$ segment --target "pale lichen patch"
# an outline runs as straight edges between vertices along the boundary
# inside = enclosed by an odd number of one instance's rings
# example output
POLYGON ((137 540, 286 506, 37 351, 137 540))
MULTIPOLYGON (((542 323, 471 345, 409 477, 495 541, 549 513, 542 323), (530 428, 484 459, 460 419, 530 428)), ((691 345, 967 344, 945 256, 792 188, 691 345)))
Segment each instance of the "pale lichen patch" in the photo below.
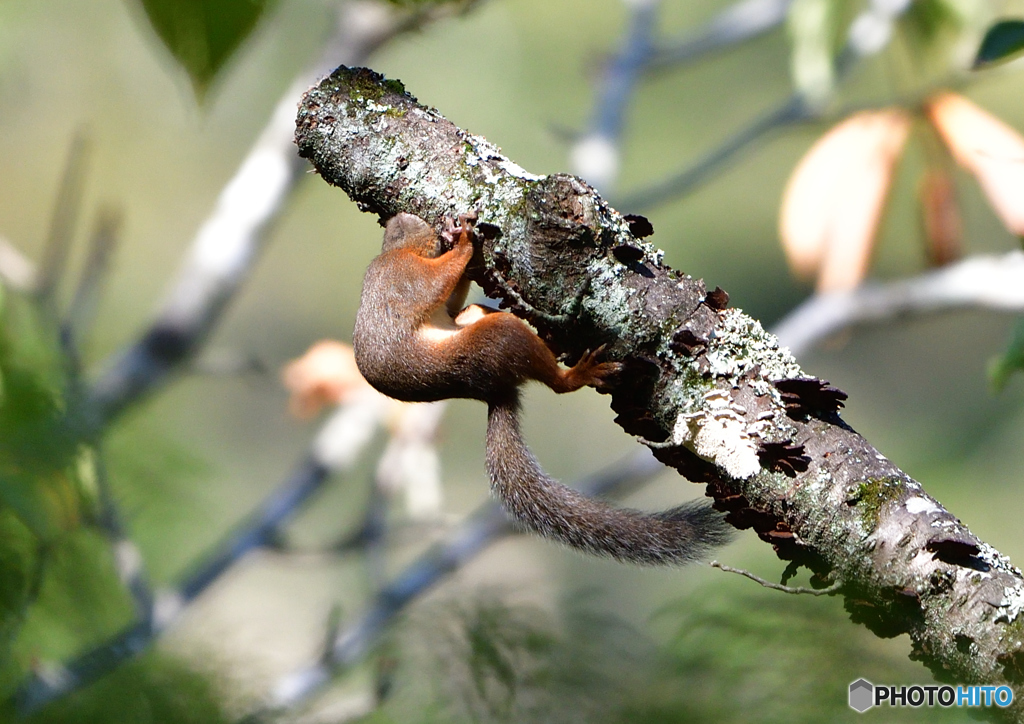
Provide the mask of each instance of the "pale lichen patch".
POLYGON ((603 324, 612 329, 626 329, 631 322, 630 299, 635 295, 635 291, 619 283, 623 269, 602 260, 590 266, 588 274, 592 280, 591 288, 596 292, 583 300, 583 306, 589 314, 601 319, 603 324))
POLYGON ((904 504, 908 512, 914 515, 924 514, 942 511, 942 508, 933 501, 927 498, 919 496, 915 496, 906 500, 904 504))
POLYGON ((980 544, 980 550, 977 557, 986 563, 991 570, 996 570, 1008 573, 1018 578, 1022 575, 1020 569, 1013 565, 1008 557, 1002 554, 989 544, 982 542, 980 544))
POLYGON ((1014 622, 1024 609, 1024 585, 1018 583, 1013 587, 1004 587, 1004 598, 1000 607, 1005 609, 996 619, 996 621, 1004 621, 1008 623, 1014 622))
POLYGON ((757 442, 751 435, 743 415, 745 411, 733 407, 728 393, 720 390, 713 390, 704 395, 703 410, 678 416, 673 431, 673 442, 682 445, 689 445, 697 455, 716 464, 732 477, 738 479, 748 479, 760 471, 757 442))
POLYGON ((776 337, 766 332, 760 324, 737 309, 730 309, 721 313, 721 322, 708 340, 703 357, 707 364, 703 375, 692 360, 683 360, 674 390, 678 411, 673 430, 673 442, 686 445, 703 458, 715 462, 734 478, 747 479, 761 471, 758 451, 762 442, 783 442, 790 439, 795 430, 789 423, 781 396, 771 381, 803 375, 802 371, 788 351, 780 347, 776 337), (759 410, 750 413, 734 401, 728 391, 740 388, 747 383, 762 402, 758 404, 759 410))
POLYGON ((738 309, 730 309, 722 312, 722 323, 708 343, 706 357, 710 366, 710 373, 716 377, 734 379, 758 366, 762 379, 777 380, 803 376, 802 370, 787 349, 780 347, 777 337, 765 331, 759 322, 748 316, 738 309))
MULTIPOLYGON (((530 173, 506 157, 499 147, 482 137, 467 133, 464 138, 471 147, 473 155, 467 154, 466 162, 472 165, 480 165, 486 168, 485 161, 493 161, 499 169, 509 176, 528 181, 541 181, 545 176, 530 173)), ((493 183, 500 180, 500 176, 492 173, 486 183, 493 183)))
POLYGON ((372 112, 382 113, 386 113, 392 110, 391 106, 378 103, 372 100, 366 99, 363 104, 365 109, 372 112))

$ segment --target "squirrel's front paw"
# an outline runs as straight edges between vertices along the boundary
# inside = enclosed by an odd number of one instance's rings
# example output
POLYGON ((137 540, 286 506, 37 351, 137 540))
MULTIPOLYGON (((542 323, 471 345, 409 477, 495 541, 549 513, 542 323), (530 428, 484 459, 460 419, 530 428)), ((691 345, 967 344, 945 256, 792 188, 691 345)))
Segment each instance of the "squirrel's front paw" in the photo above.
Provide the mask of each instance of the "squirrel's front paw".
POLYGON ((600 389, 606 388, 613 382, 612 378, 625 367, 622 363, 609 361, 603 362, 599 361, 608 345, 603 345, 592 352, 588 349, 572 369, 574 374, 582 385, 588 385, 600 389))
POLYGON ((441 235, 452 248, 456 246, 467 242, 471 242, 475 231, 475 224, 478 214, 474 211, 469 213, 459 215, 457 224, 455 219, 449 217, 445 219, 445 227, 441 235))

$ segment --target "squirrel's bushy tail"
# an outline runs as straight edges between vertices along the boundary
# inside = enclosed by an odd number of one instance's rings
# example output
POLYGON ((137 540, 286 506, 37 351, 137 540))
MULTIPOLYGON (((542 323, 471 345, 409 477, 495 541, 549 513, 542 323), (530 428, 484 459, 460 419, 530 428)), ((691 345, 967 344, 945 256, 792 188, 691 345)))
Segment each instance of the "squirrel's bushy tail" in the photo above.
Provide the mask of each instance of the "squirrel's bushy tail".
POLYGON ((679 564, 697 559, 709 550, 728 541, 731 530, 721 515, 705 504, 693 503, 655 513, 646 513, 626 508, 618 508, 585 496, 547 476, 522 439, 518 421, 519 400, 517 393, 504 401, 489 403, 486 452, 487 466, 493 492, 516 519, 532 530, 581 551, 639 564, 679 564))

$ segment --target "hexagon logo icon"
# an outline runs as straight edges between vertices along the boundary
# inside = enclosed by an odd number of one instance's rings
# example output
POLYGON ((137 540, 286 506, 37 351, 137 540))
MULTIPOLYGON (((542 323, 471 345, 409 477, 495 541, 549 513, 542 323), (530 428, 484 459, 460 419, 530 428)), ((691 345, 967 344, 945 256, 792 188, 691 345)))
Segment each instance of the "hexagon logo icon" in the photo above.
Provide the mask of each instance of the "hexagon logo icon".
POLYGON ((857 712, 862 713, 873 707, 873 684, 862 678, 850 684, 849 689, 849 706, 857 712))

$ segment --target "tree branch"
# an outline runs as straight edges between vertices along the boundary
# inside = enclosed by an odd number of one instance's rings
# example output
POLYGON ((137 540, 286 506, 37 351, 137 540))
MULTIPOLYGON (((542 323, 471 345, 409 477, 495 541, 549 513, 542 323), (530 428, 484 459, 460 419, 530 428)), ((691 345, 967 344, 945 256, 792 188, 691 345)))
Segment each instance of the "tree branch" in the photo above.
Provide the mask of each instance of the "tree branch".
MULTIPOLYGON (((637 209, 646 209, 687 193, 719 171, 739 153, 771 131, 793 123, 820 117, 825 108, 825 99, 798 89, 789 96, 736 132, 685 169, 670 177, 618 199, 619 205, 637 209)), ((848 78, 860 61, 878 53, 886 47, 895 32, 895 24, 910 8, 911 2, 889 4, 873 3, 860 12, 848 26, 845 43, 833 62, 834 74, 832 85, 837 85, 848 78)), ((732 8, 739 13, 752 12, 751 21, 756 18, 757 13, 763 13, 764 30, 788 11, 788 5, 780 3, 772 7, 769 2, 759 3, 750 0, 732 8)), ((755 20, 750 30, 757 30, 758 24, 755 20)))
POLYGON ((78 222, 91 143, 85 130, 79 130, 72 141, 56 200, 49 233, 36 279, 35 295, 52 308, 57 287, 62 281, 74 238, 75 228, 78 222))
POLYGON ((131 404, 153 392, 198 351, 236 291, 243 284, 260 253, 267 234, 307 166, 295 153, 291 140, 295 104, 302 92, 339 62, 360 62, 387 40, 451 9, 445 8, 411 12, 396 12, 379 3, 360 0, 343 4, 335 34, 314 66, 296 78, 278 103, 262 133, 218 198, 215 208, 198 231, 191 248, 168 294, 148 329, 134 343, 116 355, 93 386, 88 402, 92 429, 97 430, 131 404))
POLYGON ((101 209, 92 237, 77 289, 61 325, 61 336, 66 349, 77 355, 81 354, 82 345, 92 325, 96 309, 110 273, 113 254, 118 245, 121 221, 121 211, 109 207, 101 209))
POLYGON ((588 128, 574 145, 570 155, 574 169, 594 185, 607 191, 617 178, 619 149, 626 111, 638 81, 654 54, 653 40, 659 0, 644 2, 627 2, 629 26, 619 51, 607 61, 602 73, 596 101, 588 128))
POLYGON ((463 131, 404 92, 402 85, 367 70, 340 68, 305 96, 299 111, 296 142, 324 178, 345 190, 362 208, 386 217, 400 211, 415 213, 440 230, 445 218, 478 209, 482 248, 469 274, 492 295, 525 299, 531 307, 565 319, 536 314, 532 320, 554 349, 571 361, 605 343, 608 357, 623 362, 627 369, 611 392, 618 423, 629 433, 664 444, 654 454, 692 480, 702 482, 735 526, 753 529, 784 558, 805 565, 818 577, 839 581, 851 616, 883 637, 909 633, 914 657, 925 662, 940 679, 1014 686, 1017 694, 1008 716, 1024 717, 1024 577, 1006 558, 973 535, 960 521, 841 420, 837 411, 846 395, 822 382, 806 377, 791 355, 757 321, 727 306, 728 295, 663 265, 661 252, 640 238, 652 232, 646 219, 621 216, 583 181, 566 175, 536 176, 521 169, 486 140, 463 131))
POLYGON ((792 0, 742 0, 722 10, 702 25, 686 32, 682 38, 672 43, 662 43, 650 61, 652 68, 659 69, 691 61, 751 40, 772 30, 784 22, 792 0))
MULTIPOLYGON (((686 63, 751 39, 769 31, 784 21, 791 0, 741 0, 721 11, 704 24, 687 32, 684 38, 668 44, 655 44, 655 28, 660 0, 626 1, 629 17, 628 28, 619 51, 608 59, 602 72, 595 105, 587 129, 574 144, 570 156, 573 170, 607 195, 617 179, 625 113, 640 79, 651 72, 686 63)), ((681 189, 700 180, 740 148, 735 138, 725 143, 725 149, 714 152, 683 174, 685 178, 673 180, 672 190, 682 183, 681 189)))
POLYGON ((794 355, 800 355, 831 335, 857 325, 876 324, 913 315, 917 316, 961 309, 982 308, 1011 312, 1024 312, 1024 252, 1017 250, 1001 256, 981 255, 909 278, 885 283, 868 283, 854 290, 814 295, 792 311, 776 325, 773 331, 794 355))

